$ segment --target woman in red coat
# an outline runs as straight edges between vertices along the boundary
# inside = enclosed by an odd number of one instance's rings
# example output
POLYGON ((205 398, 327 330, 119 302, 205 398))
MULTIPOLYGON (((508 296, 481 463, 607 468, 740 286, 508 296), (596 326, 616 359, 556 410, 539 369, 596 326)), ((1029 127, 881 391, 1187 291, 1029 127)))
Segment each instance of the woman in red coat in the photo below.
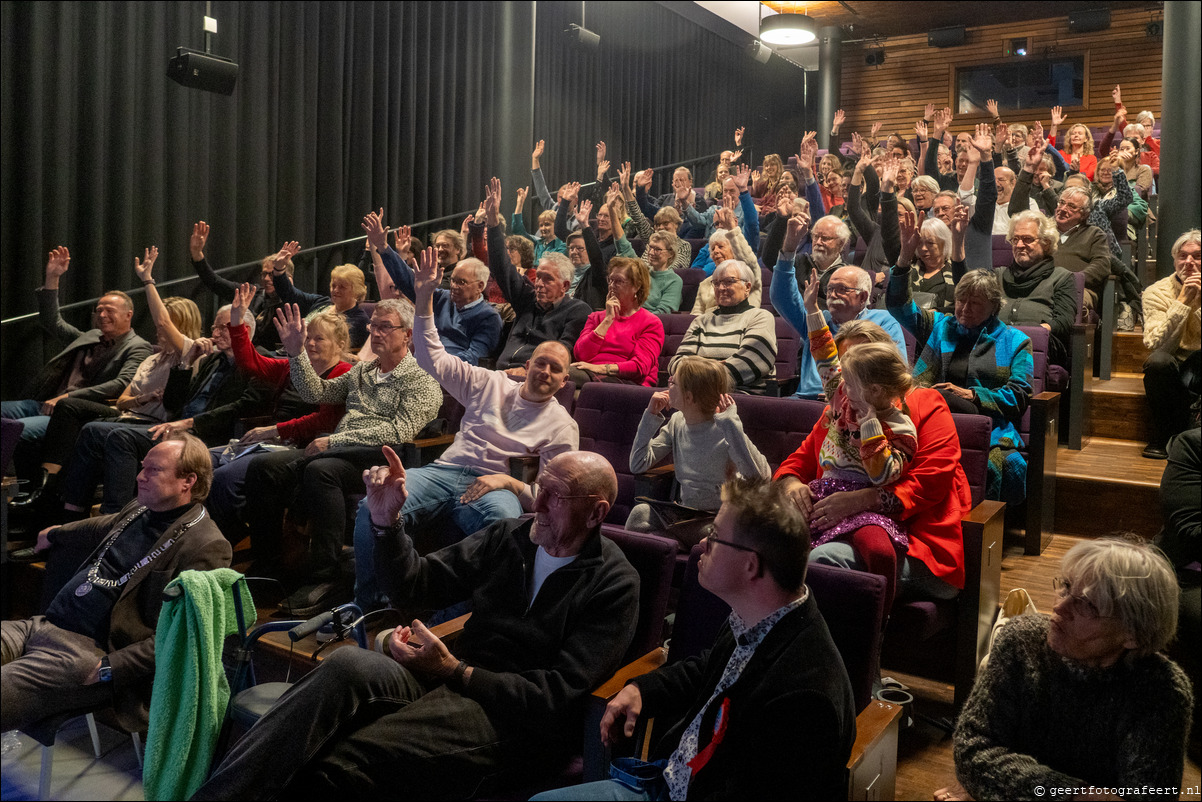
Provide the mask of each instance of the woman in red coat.
POLYGON ((965 576, 961 518, 971 507, 970 487, 962 467, 958 435, 950 411, 938 391, 920 387, 907 394, 905 404, 917 430, 918 449, 902 477, 890 486, 834 493, 814 502, 807 483, 821 476, 818 453, 827 435, 827 417, 825 413, 798 450, 781 464, 773 479, 782 482, 811 522, 822 516, 837 520, 865 511, 880 512, 907 524, 910 545, 900 565, 886 536, 883 543, 864 527, 851 537, 827 543, 813 549, 809 560, 884 575, 891 594, 895 582, 900 582, 900 597, 952 598, 964 585, 965 576))

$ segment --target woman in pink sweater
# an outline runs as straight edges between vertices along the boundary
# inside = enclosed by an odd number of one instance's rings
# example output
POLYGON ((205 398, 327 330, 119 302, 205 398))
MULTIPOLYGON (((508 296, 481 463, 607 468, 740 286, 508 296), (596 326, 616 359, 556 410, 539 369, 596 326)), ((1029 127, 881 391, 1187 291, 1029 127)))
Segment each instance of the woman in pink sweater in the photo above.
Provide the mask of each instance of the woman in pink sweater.
POLYGON ((656 386, 659 358, 665 339, 662 322, 657 316, 641 308, 650 291, 650 271, 643 261, 635 258, 615 257, 610 261, 608 269, 608 293, 605 309, 590 314, 574 349, 574 361, 571 366, 570 377, 578 386, 589 381, 611 381, 648 386, 656 386))

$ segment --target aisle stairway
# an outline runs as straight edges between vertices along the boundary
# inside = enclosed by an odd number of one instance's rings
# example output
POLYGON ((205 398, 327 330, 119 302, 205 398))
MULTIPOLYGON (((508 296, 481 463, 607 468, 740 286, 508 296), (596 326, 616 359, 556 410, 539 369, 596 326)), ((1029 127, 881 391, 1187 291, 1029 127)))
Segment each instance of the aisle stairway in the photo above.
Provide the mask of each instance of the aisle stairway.
POLYGON ((1109 381, 1088 380, 1085 408, 1085 440, 1079 452, 1060 447, 1057 455, 1055 529, 1057 533, 1097 537, 1118 530, 1130 530, 1147 537, 1155 536, 1160 527, 1159 484, 1165 465, 1165 461, 1144 459, 1140 454, 1148 439, 1148 415, 1142 381, 1142 364, 1148 354, 1142 343, 1142 333, 1115 333, 1113 347, 1113 375, 1109 381))

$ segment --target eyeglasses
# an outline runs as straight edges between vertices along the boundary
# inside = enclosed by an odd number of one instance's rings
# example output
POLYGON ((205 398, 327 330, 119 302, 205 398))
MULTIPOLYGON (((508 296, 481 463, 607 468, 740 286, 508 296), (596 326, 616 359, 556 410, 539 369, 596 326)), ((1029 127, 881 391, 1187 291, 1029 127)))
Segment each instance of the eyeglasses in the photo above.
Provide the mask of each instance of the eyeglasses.
POLYGON ((703 530, 705 533, 702 539, 707 553, 712 549, 712 544, 721 544, 738 550, 750 552, 759 555, 759 553, 756 549, 729 541, 717 538, 714 534, 715 526, 712 523, 703 530))
POLYGON ((212 332, 217 332, 223 330, 228 330, 229 326, 228 324, 224 324, 214 323, 211 328, 212 332))
POLYGON ((474 282, 472 279, 468 279, 451 276, 453 277, 450 280, 451 284, 458 286, 465 286, 469 285, 474 282))
POLYGON ((812 240, 822 242, 832 242, 836 241, 840 238, 835 235, 826 235, 816 232, 812 232, 811 236, 812 240))
POLYGON ((394 330, 401 330, 405 327, 383 323, 368 322, 367 329, 370 331, 379 333, 384 336, 389 336, 394 330))
POLYGON ((732 288, 738 284, 743 283, 748 283, 741 279, 729 278, 717 280, 713 282, 713 287, 727 289, 732 288))
POLYGON ((540 484, 539 487, 539 497, 546 495, 548 505, 553 503, 558 504, 568 500, 585 499, 594 499, 601 500, 604 498, 597 494, 564 494, 559 491, 540 484))
POLYGON ((1034 243, 1038 240, 1038 236, 1016 235, 1012 237, 1012 244, 1025 245, 1029 245, 1034 243))
POLYGON ((838 295, 848 295, 856 293, 860 291, 857 287, 848 286, 839 284, 829 283, 826 289, 826 293, 828 296, 833 294, 838 295))
POLYGON ((615 276, 612 275, 607 279, 607 283, 612 286, 620 286, 630 284, 629 280, 622 276, 615 276))
POLYGON ((653 252, 662 253, 667 252, 667 249, 656 245, 652 245, 647 247, 646 251, 653 252))
POLYGON ((1055 208, 1063 208, 1073 212, 1078 212, 1082 211, 1083 207, 1078 206, 1063 200, 1059 200, 1055 208))
POLYGON ((1100 614, 1095 604, 1084 596, 1072 594, 1072 582, 1061 577, 1055 577, 1053 581, 1053 586, 1057 593, 1058 600, 1067 598, 1071 601, 1070 609, 1074 617, 1104 619, 1117 619, 1119 616, 1104 616, 1100 614))

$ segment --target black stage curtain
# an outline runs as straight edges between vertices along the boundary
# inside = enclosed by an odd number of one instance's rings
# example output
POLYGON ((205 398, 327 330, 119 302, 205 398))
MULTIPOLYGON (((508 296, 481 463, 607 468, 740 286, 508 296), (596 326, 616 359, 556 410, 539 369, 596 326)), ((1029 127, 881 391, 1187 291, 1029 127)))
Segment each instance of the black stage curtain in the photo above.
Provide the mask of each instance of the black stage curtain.
MULTIPOLYGON (((729 146, 735 121, 743 121, 759 154, 778 128, 780 148, 795 148, 800 137, 804 76, 778 59, 760 66, 738 47, 653 3, 589 3, 587 26, 603 36, 597 53, 583 53, 562 34, 580 4, 547 2, 463 3, 415 2, 213 2, 211 14, 220 22, 212 51, 239 63, 237 89, 228 97, 181 87, 165 77, 166 63, 180 45, 202 50, 204 2, 6 2, 0 5, 0 267, 3 277, 0 317, 33 313, 48 249, 61 244, 71 248, 72 264, 59 296, 64 304, 135 284, 132 259, 151 243, 160 247, 159 281, 191 276, 186 244, 193 221, 204 219, 214 227, 205 253, 216 268, 259 258, 291 238, 308 247, 356 236, 363 213, 384 205, 389 223, 424 221, 476 207, 490 174, 505 181, 507 211, 517 183, 527 184, 533 138, 549 140, 545 166, 550 183, 592 179, 594 141, 606 138, 612 156, 646 166, 703 155, 729 146)), ((29 375, 60 348, 29 321, 3 327, 2 395, 18 398, 29 375)), ((298 285, 313 290, 336 263, 358 260, 353 247, 298 264, 298 285)), ((197 283, 164 292, 193 296, 207 312, 214 307, 197 283)), ((88 309, 65 314, 75 325, 88 326, 88 309)), ((139 301, 138 330, 154 336, 139 301)))

